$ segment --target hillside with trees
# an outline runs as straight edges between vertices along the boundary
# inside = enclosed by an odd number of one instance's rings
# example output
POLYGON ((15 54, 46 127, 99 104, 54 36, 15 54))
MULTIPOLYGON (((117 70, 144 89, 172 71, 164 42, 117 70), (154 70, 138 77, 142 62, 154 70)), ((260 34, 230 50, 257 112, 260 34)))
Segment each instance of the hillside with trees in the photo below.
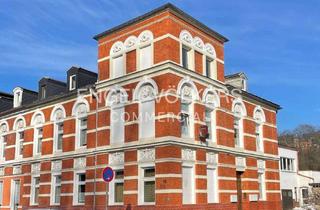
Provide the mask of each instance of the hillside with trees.
POLYGON ((285 131, 279 134, 279 144, 282 145, 296 148, 299 153, 299 170, 320 170, 320 128, 310 125, 300 125, 294 129, 289 131, 285 131))

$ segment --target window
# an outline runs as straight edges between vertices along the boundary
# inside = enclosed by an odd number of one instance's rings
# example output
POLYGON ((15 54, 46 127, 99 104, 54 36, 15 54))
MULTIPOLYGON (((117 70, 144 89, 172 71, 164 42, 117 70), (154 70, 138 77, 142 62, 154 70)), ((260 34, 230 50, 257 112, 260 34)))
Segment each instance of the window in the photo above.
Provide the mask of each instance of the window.
POLYGON ((191 55, 191 48, 188 47, 183 45, 182 48, 182 66, 187 69, 190 69, 191 67, 190 63, 191 55))
POLYGON ((41 127, 37 127, 39 128, 35 128, 35 139, 34 137, 35 149, 34 147, 35 151, 35 154, 40 154, 41 152, 42 143, 43 137, 43 128, 41 127))
POLYGON ((190 104, 185 103, 181 103, 181 121, 181 136, 184 137, 190 137, 190 104))
POLYGON ((155 201, 155 168, 153 167, 149 167, 147 168, 142 168, 142 172, 143 172, 142 176, 143 176, 142 180, 143 188, 143 203, 154 203, 155 201))
POLYGON ((42 86, 41 87, 41 99, 45 99, 46 97, 46 86, 44 85, 42 86))
POLYGON ((17 131, 16 138, 16 158, 22 158, 23 152, 23 147, 24 135, 24 131, 19 131, 18 133, 17 131))
POLYGON ((85 185, 86 177, 85 173, 77 173, 76 175, 75 190, 76 190, 74 198, 76 199, 76 203, 79 204, 84 204, 85 202, 85 185))
POLYGON ((17 209, 18 204, 19 206, 20 200, 20 180, 13 180, 11 187, 11 198, 10 203, 11 209, 17 209))
POLYGON ((123 143, 124 141, 124 107, 112 107, 111 110, 111 123, 110 127, 111 131, 110 138, 111 136, 111 144, 116 144, 123 143))
POLYGON ((261 125, 257 123, 256 124, 255 132, 256 134, 256 141, 257 151, 260 151, 261 153, 262 149, 262 141, 261 137, 262 139, 261 132, 261 125))
POLYGON ((80 124, 79 122, 80 126, 80 146, 85 146, 87 143, 87 118, 83 118, 79 120, 80 124))
POLYGON ((56 124, 55 122, 54 128, 55 126, 54 131, 55 129, 54 136, 54 145, 55 151, 61 151, 62 149, 63 133, 64 132, 63 127, 63 122, 57 122, 56 124))
POLYGON ((73 90, 76 89, 76 75, 71 75, 69 81, 69 90, 73 90))
POLYGON ((235 117, 234 122, 234 137, 235 145, 236 147, 240 147, 240 118, 236 117, 235 117))
POLYGON ((18 107, 21 106, 22 102, 22 93, 23 93, 21 89, 17 89, 17 91, 15 88, 14 93, 14 107, 18 107))
POLYGON ((140 48, 139 61, 139 66, 140 70, 146 69, 151 67, 153 62, 152 55, 152 48, 151 44, 140 48))
POLYGON ((194 170, 194 168, 190 166, 184 166, 183 165, 182 170, 183 190, 183 204, 193 204, 195 200, 195 194, 194 196, 195 189, 194 170))
POLYGON ((0 160, 5 160, 5 154, 6 140, 7 137, 5 135, 1 135, 0 138, 0 160))
POLYGON ((292 173, 295 169, 294 168, 294 159, 290 158, 280 157, 280 167, 282 171, 292 171, 292 173))
POLYGON ((36 205, 38 204, 39 196, 40 182, 40 178, 39 176, 37 177, 33 177, 32 182, 32 198, 31 196, 32 202, 31 200, 32 205, 36 205))
POLYGON ((218 197, 218 189, 217 174, 217 170, 213 168, 207 168, 207 187, 208 193, 207 195, 208 203, 213 203, 218 202, 217 195, 218 197))
POLYGON ((115 171, 114 188, 114 198, 113 202, 116 203, 123 203, 123 198, 124 176, 124 171, 122 170, 117 170, 115 171))
POLYGON ((125 56, 121 55, 120 56, 112 58, 112 66, 113 78, 116 78, 121 76, 124 75, 124 57, 125 56))
POLYGON ((206 108, 205 113, 205 122, 208 129, 209 136, 208 139, 212 139, 213 138, 212 133, 212 110, 208 108, 206 108))
POLYGON ((264 178, 265 180, 264 175, 264 173, 258 173, 258 177, 259 193, 259 198, 260 200, 264 200, 265 198, 265 183, 264 178))
POLYGON ((212 59, 208 57, 206 57, 206 76, 210 78, 211 78, 212 67, 213 59, 212 59))
POLYGON ((0 205, 3 205, 3 181, 0 181, 0 205))
POLYGON ((53 191, 52 194, 53 198, 52 199, 52 203, 55 205, 60 204, 61 190, 61 176, 60 174, 58 175, 53 175, 52 180, 52 187, 53 191))

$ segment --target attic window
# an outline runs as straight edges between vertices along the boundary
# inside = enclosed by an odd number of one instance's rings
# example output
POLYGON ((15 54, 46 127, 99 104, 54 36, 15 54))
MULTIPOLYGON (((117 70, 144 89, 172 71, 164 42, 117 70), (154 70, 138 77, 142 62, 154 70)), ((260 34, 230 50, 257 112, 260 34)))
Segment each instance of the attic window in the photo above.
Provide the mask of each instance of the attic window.
POLYGON ((76 75, 72 75, 71 77, 70 75, 69 86, 69 90, 73 90, 76 89, 76 75))
POLYGON ((46 97, 46 86, 44 85, 42 86, 41 87, 41 99, 45 99, 46 97))
POLYGON ((22 102, 22 92, 19 88, 19 90, 14 91, 14 107, 18 107, 21 106, 22 102))

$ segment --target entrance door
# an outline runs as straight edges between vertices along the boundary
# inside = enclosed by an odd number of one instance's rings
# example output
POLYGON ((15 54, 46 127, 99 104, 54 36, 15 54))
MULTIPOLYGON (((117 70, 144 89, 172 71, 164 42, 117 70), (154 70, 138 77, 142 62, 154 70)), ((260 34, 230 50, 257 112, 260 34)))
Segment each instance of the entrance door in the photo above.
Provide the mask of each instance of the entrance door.
POLYGON ((13 180, 11 190, 12 190, 11 193, 11 209, 13 210, 17 210, 18 208, 18 207, 20 200, 20 180, 13 180))
POLYGON ((242 184, 241 180, 241 176, 243 172, 238 171, 236 172, 236 176, 237 192, 238 208, 238 210, 242 210, 242 187, 241 184, 242 186, 241 182, 242 184))
POLYGON ((293 208, 293 195, 292 190, 281 190, 282 192, 282 198, 283 210, 292 210, 293 208))

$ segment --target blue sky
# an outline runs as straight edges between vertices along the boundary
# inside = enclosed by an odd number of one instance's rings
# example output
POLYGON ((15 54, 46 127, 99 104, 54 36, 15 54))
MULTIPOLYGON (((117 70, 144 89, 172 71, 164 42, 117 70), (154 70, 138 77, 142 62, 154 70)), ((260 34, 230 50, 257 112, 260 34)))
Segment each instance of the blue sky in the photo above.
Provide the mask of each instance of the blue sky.
MULTIPOLYGON (((263 1, 235 0, 222 1, 210 0, 176 0, 171 2, 202 22, 230 39, 225 48, 225 55, 226 73, 232 73, 242 71, 246 73, 249 79, 249 91, 277 103, 283 107, 278 116, 278 126, 280 131, 293 128, 299 124, 306 123, 320 125, 320 99, 317 94, 320 89, 320 31, 320 1, 314 0, 303 1, 293 0, 280 1, 276 0, 263 1)), ((74 0, 31 0, 27 1, 15 0, 0 0, 0 91, 11 92, 16 85, 36 90, 38 80, 43 76, 47 76, 61 80, 65 80, 65 71, 73 65, 87 68, 96 71, 97 46, 93 36, 107 29, 146 12, 168 2, 157 0, 106 0, 102 1, 74 0)))

